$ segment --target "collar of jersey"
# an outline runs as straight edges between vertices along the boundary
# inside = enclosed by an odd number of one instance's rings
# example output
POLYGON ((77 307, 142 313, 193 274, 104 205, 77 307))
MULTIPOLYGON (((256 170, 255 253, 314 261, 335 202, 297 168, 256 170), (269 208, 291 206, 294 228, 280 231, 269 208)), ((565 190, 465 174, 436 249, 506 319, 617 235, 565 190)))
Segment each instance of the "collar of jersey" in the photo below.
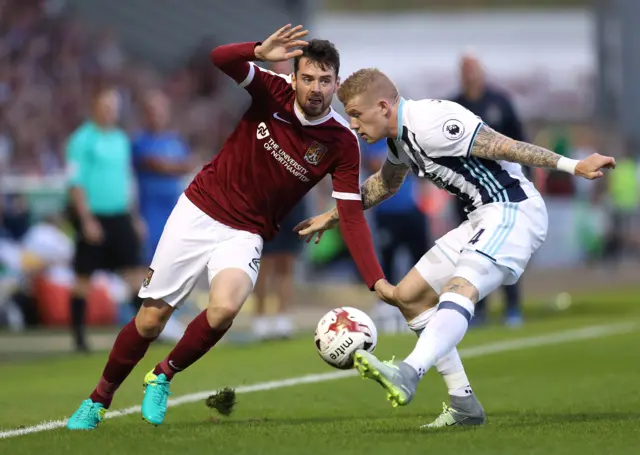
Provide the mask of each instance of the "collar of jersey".
POLYGON ((293 103, 294 103, 293 109, 296 116, 300 122, 304 126, 309 126, 318 125, 323 123, 330 119, 333 115, 333 108, 330 108, 329 112, 324 116, 320 118, 313 120, 309 120, 305 118, 303 113, 299 109, 294 99, 293 103))
POLYGON ((397 114, 397 122, 398 122, 397 126, 398 128, 396 140, 400 141, 402 137, 403 121, 403 113, 405 101, 405 99, 401 97, 398 105, 397 114))

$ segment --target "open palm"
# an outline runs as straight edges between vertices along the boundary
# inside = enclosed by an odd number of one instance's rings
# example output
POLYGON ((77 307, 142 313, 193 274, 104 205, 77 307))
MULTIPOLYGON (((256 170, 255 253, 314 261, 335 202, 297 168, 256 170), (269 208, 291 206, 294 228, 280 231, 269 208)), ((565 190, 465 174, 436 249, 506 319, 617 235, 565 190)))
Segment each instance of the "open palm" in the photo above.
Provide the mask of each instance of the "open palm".
POLYGON ((255 48, 255 54, 257 58, 263 61, 275 62, 287 60, 302 55, 302 50, 294 48, 308 45, 306 41, 299 39, 308 34, 308 30, 303 30, 303 26, 299 25, 292 28, 291 24, 287 24, 269 37, 261 44, 255 48))

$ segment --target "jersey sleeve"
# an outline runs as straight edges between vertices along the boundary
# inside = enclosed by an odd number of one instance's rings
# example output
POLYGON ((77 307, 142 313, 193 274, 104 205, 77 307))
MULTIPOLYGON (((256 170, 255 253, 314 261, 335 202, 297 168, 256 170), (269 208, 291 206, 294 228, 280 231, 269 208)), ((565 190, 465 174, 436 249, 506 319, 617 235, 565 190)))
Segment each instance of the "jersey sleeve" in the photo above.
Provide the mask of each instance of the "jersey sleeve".
POLYGON ((464 107, 454 102, 441 100, 423 100, 411 113, 411 122, 414 126, 417 144, 429 158, 450 157, 468 157, 478 132, 483 124, 483 120, 464 107))
POLYGON ((332 197, 338 200, 348 200, 361 201, 360 188, 360 148, 357 139, 354 135, 353 141, 349 141, 345 149, 341 151, 340 159, 332 173, 333 190, 332 197))
POLYGON ((333 182, 333 196, 336 200, 337 208, 339 215, 341 232, 346 245, 362 277, 369 289, 373 289, 376 282, 385 276, 377 259, 370 230, 365 218, 359 188, 359 177, 360 159, 359 146, 355 135, 342 152, 341 159, 332 174, 333 182))
POLYGON ((287 89, 291 82, 290 76, 278 74, 262 68, 254 63, 255 57, 255 48, 260 42, 248 42, 244 43, 230 44, 217 47, 211 51, 210 56, 213 64, 235 80, 239 87, 244 88, 253 97, 259 97, 267 95, 275 95, 287 89))

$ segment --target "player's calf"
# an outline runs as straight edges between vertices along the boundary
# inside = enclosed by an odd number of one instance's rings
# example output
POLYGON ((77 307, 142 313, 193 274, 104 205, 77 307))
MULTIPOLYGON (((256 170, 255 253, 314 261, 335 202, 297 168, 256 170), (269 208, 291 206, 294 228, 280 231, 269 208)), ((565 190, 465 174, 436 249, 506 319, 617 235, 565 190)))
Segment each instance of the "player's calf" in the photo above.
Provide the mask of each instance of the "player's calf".
POLYGON ((170 395, 170 383, 175 374, 186 369, 207 353, 224 335, 231 325, 220 328, 213 328, 208 320, 208 311, 206 310, 198 315, 187 327, 183 336, 169 354, 151 371, 145 376, 143 385, 145 390, 141 410, 143 419, 155 425, 159 425, 163 423, 167 411, 168 399, 170 395))
POLYGON ((411 326, 411 322, 417 319, 423 314, 437 305, 438 301, 438 294, 424 279, 415 268, 412 268, 405 278, 397 285, 394 293, 394 297, 397 303, 397 306, 411 326))
POLYGON ((106 411, 110 406, 116 392, 120 386, 143 357, 150 345, 161 331, 171 314, 173 309, 161 301, 146 300, 135 318, 125 325, 116 338, 103 372, 97 385, 87 400, 83 401, 81 405, 68 421, 67 428, 92 430, 101 422, 106 411))
POLYGON ((145 393, 142 404, 142 415, 145 420, 155 425, 163 423, 167 410, 168 398, 170 394, 170 382, 177 373, 186 369, 207 353, 226 333, 253 288, 253 283, 250 277, 243 271, 239 269, 225 269, 216 275, 211 283, 209 307, 197 316, 188 326, 183 336, 166 358, 147 374, 144 381, 145 393))
POLYGON ((504 282, 507 277, 508 271, 498 266, 488 258, 473 251, 466 251, 461 254, 452 278, 443 287, 436 313, 432 317, 427 330, 422 333, 414 350, 404 361, 414 367, 420 376, 433 366, 437 360, 452 350, 463 338, 474 314, 475 304, 479 299, 487 295, 504 282))
MULTIPOLYGON (((396 293, 400 301, 406 304, 412 305, 424 310, 408 322, 409 327, 419 338, 425 330, 429 330, 428 325, 436 314, 439 297, 437 293, 433 288, 422 276, 415 267, 396 288, 396 293)), ((457 350, 455 348, 436 361, 435 366, 447 385, 452 405, 471 396, 476 400, 457 350)), ((423 258, 433 267, 440 265, 445 260, 436 257, 436 252, 432 251, 423 258)), ((450 285, 457 283, 462 284, 459 280, 451 280, 450 285)), ((469 294, 473 296, 473 290, 469 290, 469 294)), ((420 368, 413 365, 417 372, 420 368)))
POLYGON ((414 350, 404 361, 414 368, 421 377, 435 364, 437 360, 452 350, 461 341, 465 334, 474 312, 474 304, 470 299, 462 295, 450 291, 442 294, 436 311, 430 318, 428 328, 422 332, 414 350))

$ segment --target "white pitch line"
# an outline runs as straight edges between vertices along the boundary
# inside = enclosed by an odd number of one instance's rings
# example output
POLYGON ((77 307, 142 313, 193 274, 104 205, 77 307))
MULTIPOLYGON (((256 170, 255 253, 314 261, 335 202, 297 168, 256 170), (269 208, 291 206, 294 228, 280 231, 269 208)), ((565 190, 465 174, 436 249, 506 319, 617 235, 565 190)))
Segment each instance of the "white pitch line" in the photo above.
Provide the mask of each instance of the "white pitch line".
MULTIPOLYGON (((574 329, 537 336, 501 341, 459 350, 461 357, 468 358, 479 357, 492 354, 529 348, 598 338, 631 332, 636 329, 637 324, 632 322, 607 325, 590 326, 579 329, 574 329)), ((258 383, 253 385, 237 387, 235 391, 239 394, 266 391, 306 384, 323 382, 340 379, 357 375, 355 370, 348 370, 308 375, 281 380, 258 383)), ((37 425, 0 432, 0 439, 8 438, 56 429, 65 427, 67 419, 52 421, 48 421, 37 425)), ((181 396, 168 401, 168 406, 172 407, 203 400, 216 391, 204 391, 181 396)), ((104 418, 116 418, 140 412, 140 405, 108 412, 104 418)))

